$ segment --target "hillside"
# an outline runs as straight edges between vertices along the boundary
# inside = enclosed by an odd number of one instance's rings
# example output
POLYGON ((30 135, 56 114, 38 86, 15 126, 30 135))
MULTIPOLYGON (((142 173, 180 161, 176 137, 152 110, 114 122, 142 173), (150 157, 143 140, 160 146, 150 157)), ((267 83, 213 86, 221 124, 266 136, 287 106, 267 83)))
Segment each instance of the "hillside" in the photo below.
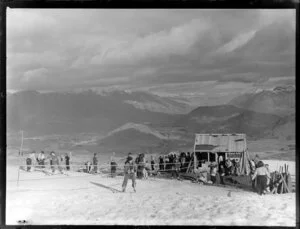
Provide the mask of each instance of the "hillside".
POLYGON ((170 98, 166 97, 162 97, 146 92, 136 91, 132 92, 128 91, 111 91, 113 92, 102 93, 105 95, 115 99, 132 105, 136 108, 138 109, 164 113, 173 114, 181 114, 188 113, 191 109, 187 102, 182 102, 184 101, 178 102, 177 100, 170 98))
POLYGON ((135 152, 140 150, 144 152, 147 151, 163 151, 167 149, 176 148, 184 146, 188 143, 178 135, 170 134, 168 135, 164 134, 157 130, 149 127, 145 125, 132 123, 128 123, 112 131, 105 137, 98 141, 98 145, 102 148, 113 149, 118 152, 118 151, 122 150, 135 152))
POLYGON ((284 120, 280 117, 275 115, 260 113, 240 108, 230 105, 220 105, 222 106, 200 107, 186 115, 177 120, 176 125, 182 127, 186 128, 189 132, 210 133, 246 133, 248 138, 252 139, 259 138, 265 138, 269 137, 273 135, 273 131, 277 128, 281 128, 281 126, 286 124, 286 120, 284 120))
POLYGON ((98 94, 92 91, 87 91, 79 93, 41 93, 34 91, 24 91, 9 95, 7 101, 7 125, 8 131, 18 131, 22 129, 33 135, 67 134, 72 133, 91 132, 106 133, 116 128, 129 122, 142 123, 149 123, 153 125, 168 126, 180 116, 171 114, 141 109, 137 108, 125 101, 131 96, 135 95, 121 96, 117 93, 105 95, 98 94))
POLYGON ((244 94, 232 100, 229 104, 239 107, 262 113, 274 114, 282 117, 288 115, 295 113, 295 86, 282 86, 280 87, 276 87, 271 90, 264 90, 257 92, 244 94))

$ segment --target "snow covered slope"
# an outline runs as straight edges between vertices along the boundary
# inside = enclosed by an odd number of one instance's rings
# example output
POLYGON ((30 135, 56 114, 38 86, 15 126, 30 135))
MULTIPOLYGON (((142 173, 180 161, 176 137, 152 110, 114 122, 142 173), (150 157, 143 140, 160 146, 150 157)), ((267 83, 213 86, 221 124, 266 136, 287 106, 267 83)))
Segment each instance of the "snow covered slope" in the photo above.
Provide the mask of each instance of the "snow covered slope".
POLYGON ((275 195, 260 196, 252 192, 248 192, 233 188, 227 188, 208 186, 204 186, 186 181, 169 180, 154 178, 137 181, 137 193, 134 194, 129 181, 126 194, 121 192, 122 177, 110 178, 100 175, 91 175, 82 173, 70 172, 69 176, 63 175, 46 176, 41 173, 33 173, 21 172, 19 186, 17 186, 17 167, 10 165, 7 169, 7 187, 6 224, 11 225, 16 225, 18 220, 27 220, 29 224, 38 225, 44 224, 49 225, 53 224, 62 225, 91 225, 96 224, 101 225, 108 224, 113 225, 117 224, 144 225, 249 225, 262 226, 295 226, 295 193, 275 195))

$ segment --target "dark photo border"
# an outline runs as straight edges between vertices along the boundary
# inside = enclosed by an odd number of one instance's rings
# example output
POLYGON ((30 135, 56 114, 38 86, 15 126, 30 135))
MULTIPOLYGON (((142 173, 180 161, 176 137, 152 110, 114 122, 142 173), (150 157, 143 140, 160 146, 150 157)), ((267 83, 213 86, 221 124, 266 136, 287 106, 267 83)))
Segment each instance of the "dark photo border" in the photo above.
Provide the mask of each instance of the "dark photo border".
MULTIPOLYGON (((112 8, 110 9, 119 8, 197 8, 242 9, 296 9, 296 65, 300 66, 298 54, 299 54, 299 0, 239 0, 235 1, 231 0, 149 0, 31 0, 24 1, 12 0, 0 0, 0 22, 1 26, 0 33, 0 115, 0 200, 0 228, 21 228, 26 226, 15 225, 17 226, 6 226, 5 218, 6 200, 6 55, 7 57, 6 48, 7 39, 6 32, 6 12, 7 8, 82 8, 112 8)), ((299 201, 299 176, 296 176, 296 228, 300 228, 299 201)), ((42 228, 72 228, 83 227, 81 228, 93 227, 110 228, 116 226, 73 226, 49 225, 47 226, 31 226, 29 227, 42 228)), ((299 174, 299 148, 296 140, 296 174, 299 174)), ((150 226, 138 226, 130 225, 132 226, 117 226, 120 227, 127 228, 131 227, 138 228, 150 228, 150 226)), ((204 226, 207 228, 229 228, 231 227, 219 226, 212 226, 204 226)), ((299 72, 296 67, 296 79, 299 72)), ((245 228, 261 228, 259 227, 242 227, 245 228)), ((278 228, 290 228, 288 227, 275 227, 278 228)), ((159 227, 157 226, 151 226, 152 227, 159 227)), ((296 97, 298 96, 296 92, 296 97)))

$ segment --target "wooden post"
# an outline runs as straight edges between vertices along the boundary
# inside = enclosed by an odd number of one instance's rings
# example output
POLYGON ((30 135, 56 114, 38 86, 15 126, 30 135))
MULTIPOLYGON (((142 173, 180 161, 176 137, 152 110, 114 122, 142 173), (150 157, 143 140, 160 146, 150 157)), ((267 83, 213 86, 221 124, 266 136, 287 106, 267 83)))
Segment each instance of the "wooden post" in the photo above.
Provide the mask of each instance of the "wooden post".
POLYGON ((18 175, 17 184, 17 188, 19 186, 19 182, 20 172, 20 165, 18 168, 18 175))
POLYGON ((194 148, 194 171, 196 168, 196 145, 197 133, 195 137, 194 148))
POLYGON ((23 130, 21 131, 22 135, 21 142, 20 152, 22 155, 23 143, 23 130))
POLYGON ((21 161, 21 157, 23 149, 23 130, 21 130, 22 135, 20 136, 22 136, 21 139, 20 154, 19 159, 18 172, 17 187, 19 186, 19 182, 20 172, 20 167, 22 162, 21 161))

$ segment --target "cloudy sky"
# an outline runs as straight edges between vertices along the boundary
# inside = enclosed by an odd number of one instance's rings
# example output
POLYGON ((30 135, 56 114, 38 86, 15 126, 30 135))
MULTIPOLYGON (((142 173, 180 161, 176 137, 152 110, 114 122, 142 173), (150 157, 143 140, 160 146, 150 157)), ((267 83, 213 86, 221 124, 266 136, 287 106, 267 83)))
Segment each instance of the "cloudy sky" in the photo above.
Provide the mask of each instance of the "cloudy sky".
POLYGON ((9 9, 7 15, 7 89, 12 90, 66 90, 109 87, 131 89, 144 89, 163 92, 176 88, 189 91, 196 91, 200 88, 207 89, 211 85, 221 93, 248 88, 257 85, 271 85, 275 82, 291 82, 295 76, 295 10, 199 10, 137 9, 127 10, 105 9, 101 10, 57 9, 53 10, 45 9, 9 9))

